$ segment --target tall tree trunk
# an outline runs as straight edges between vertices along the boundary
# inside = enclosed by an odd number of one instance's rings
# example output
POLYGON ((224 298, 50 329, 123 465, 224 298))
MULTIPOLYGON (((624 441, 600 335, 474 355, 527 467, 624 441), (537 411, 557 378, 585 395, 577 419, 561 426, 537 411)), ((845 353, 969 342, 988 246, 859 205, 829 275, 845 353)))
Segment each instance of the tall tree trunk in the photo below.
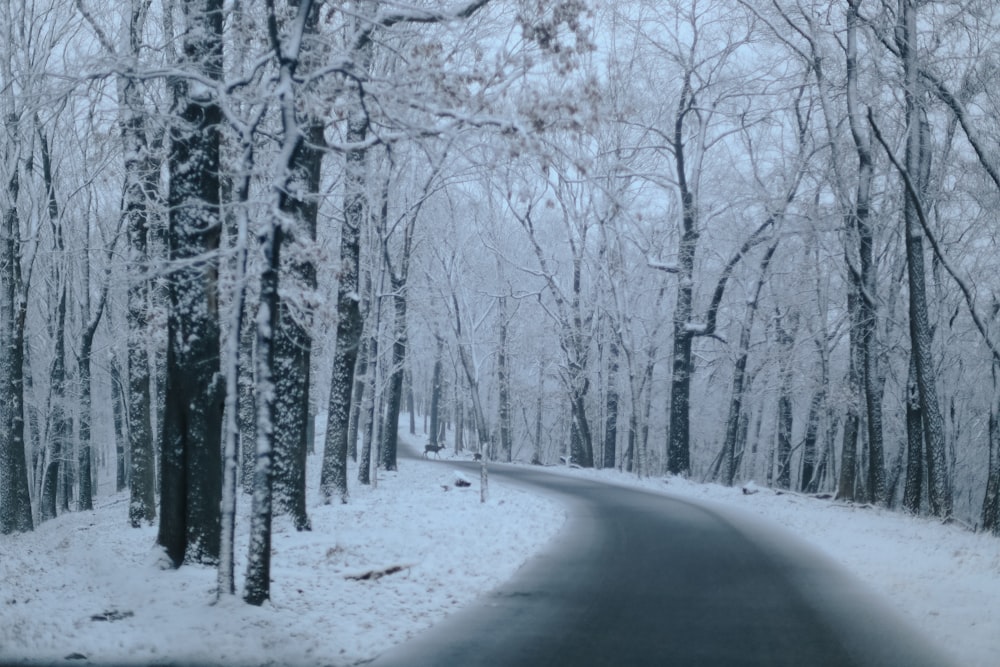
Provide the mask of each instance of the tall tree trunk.
MULTIPOLYGON (((340 251, 341 268, 338 282, 336 348, 334 357, 326 436, 321 474, 320 491, 324 503, 329 504, 336 493, 344 501, 347 495, 346 480, 347 453, 349 448, 348 435, 356 361, 363 328, 359 292, 361 231, 369 216, 367 148, 363 147, 368 134, 368 117, 358 91, 358 98, 348 113, 346 137, 347 145, 360 146, 346 151, 344 161, 344 193, 340 251)), ((367 71, 371 60, 373 47, 370 36, 363 39, 357 50, 355 66, 359 72, 367 71)))
POLYGON ((273 446, 276 439, 274 413, 276 405, 275 384, 274 335, 277 330, 280 306, 279 283, 282 228, 280 224, 272 224, 262 243, 266 264, 260 279, 260 298, 257 320, 257 411, 257 435, 254 478, 254 488, 251 506, 250 540, 243 599, 248 603, 259 606, 270 597, 270 570, 273 500, 273 446))
POLYGON ((126 420, 124 396, 125 392, 122 382, 120 368, 117 357, 113 353, 109 359, 114 440, 115 444, 115 486, 116 492, 124 491, 128 486, 126 446, 128 435, 126 424, 126 420))
MULTIPOLYGON (((274 348, 276 376, 274 475, 274 509, 277 514, 290 514, 297 530, 312 529, 306 508, 306 462, 309 451, 312 351, 312 337, 308 327, 312 315, 307 305, 295 311, 288 299, 282 299, 274 348)), ((296 244, 307 251, 302 256, 286 252, 285 281, 311 296, 317 289, 317 269, 309 253, 316 243, 322 166, 325 151, 324 122, 311 109, 304 112, 296 108, 297 100, 289 98, 284 101, 288 105, 283 122, 286 144, 291 145, 286 180, 279 194, 278 207, 290 223, 285 230, 289 246, 296 244)), ((289 7, 304 12, 294 40, 298 45, 294 65, 282 65, 286 68, 320 57, 312 52, 318 45, 320 4, 305 0, 289 0, 289 7)), ((289 73, 289 86, 293 86, 294 71, 289 73)), ((289 55, 275 53, 280 59, 289 55)))
POLYGON ((791 465, 793 418, 792 391, 794 345, 797 325, 797 315, 793 312, 787 317, 790 321, 787 326, 782 323, 780 314, 775 318, 776 334, 779 352, 780 382, 778 400, 777 437, 777 458, 776 487, 783 489, 791 489, 791 465))
MULTIPOLYGON (((25 322, 27 303, 21 270, 21 244, 18 199, 20 188, 17 122, 4 123, 5 135, 6 200, 2 216, 0 270, 0 348, 3 352, 0 356, 0 534, 32 531, 33 522, 25 446, 24 400, 25 322)), ((13 108, 14 102, 9 91, 3 93, 3 111, 6 118, 12 120, 16 118, 13 108)), ((9 81, 9 59, 4 64, 4 79, 9 81)))
MULTIPOLYGON (((171 81, 179 116, 170 129, 170 163, 168 256, 172 264, 168 285, 167 348, 161 466, 161 513, 157 540, 175 567, 186 561, 216 565, 219 553, 222 470, 222 419, 225 388, 220 375, 220 329, 218 305, 218 255, 222 226, 220 211, 220 126, 223 116, 218 101, 207 96, 201 87, 179 77, 171 81)), ((212 80, 221 81, 223 71, 223 0, 182 0, 184 65, 212 80)))
POLYGON ((65 357, 66 289, 64 285, 59 285, 54 327, 55 341, 54 355, 50 373, 49 425, 47 429, 49 436, 48 451, 39 506, 40 519, 44 521, 54 518, 60 510, 65 510, 66 492, 62 479, 68 456, 71 454, 72 421, 66 410, 66 374, 65 357))
POLYGON ((413 379, 411 370, 407 368, 404 380, 405 384, 406 402, 406 407, 408 415, 408 430, 410 435, 416 436, 416 427, 415 400, 413 388, 413 379))
POLYGON ((602 467, 608 469, 614 469, 617 461, 617 450, 619 403, 618 383, 619 367, 619 347, 617 341, 611 340, 609 344, 609 361, 606 396, 605 401, 606 409, 602 467))
POLYGON ((431 402, 429 414, 429 444, 436 446, 440 444, 438 440, 439 430, 439 418, 442 388, 442 368, 443 346, 443 339, 437 337, 437 350, 432 375, 431 398, 431 402))
POLYGON ((746 389, 746 370, 749 354, 753 323, 758 307, 760 295, 768 273, 769 264, 778 245, 776 241, 769 246, 761 260, 759 275, 753 297, 747 305, 747 309, 742 322, 737 357, 734 370, 730 403, 726 424, 726 430, 720 467, 720 481, 727 486, 733 486, 739 467, 737 442, 746 389))
POLYGON ((915 356, 911 351, 906 389, 906 412, 907 458, 903 500, 903 506, 906 511, 913 514, 919 514, 921 509, 923 490, 925 443, 922 412, 920 408, 919 390, 917 385, 915 356))
MULTIPOLYGON (((931 512, 936 516, 951 517, 953 504, 947 464, 944 422, 938 401, 931 343, 931 332, 926 297, 922 228, 917 219, 917 203, 907 189, 905 195, 904 218, 909 294, 909 312, 911 347, 916 369, 916 378, 927 446, 928 495, 931 512)), ((930 127, 923 116, 917 96, 919 88, 919 72, 917 60, 917 10, 915 0, 900 0, 900 16, 901 26, 900 54, 903 61, 908 132, 907 136, 906 171, 916 177, 916 188, 924 190, 929 168, 929 146, 926 136, 930 127)))
POLYGON ((500 455, 500 460, 504 462, 511 462, 513 454, 510 384, 510 371, 508 357, 508 316, 506 302, 506 297, 500 297, 498 301, 497 379, 498 385, 498 420, 500 455))
POLYGON ((988 440, 989 452, 987 476, 987 485, 981 514, 983 530, 989 531, 995 536, 1000 536, 1000 392, 997 385, 997 368, 994 364, 993 391, 993 397, 990 410, 988 440))
MULTIPOLYGON (((274 506, 276 514, 291 514, 296 530, 310 530, 310 522, 306 509, 306 461, 308 448, 312 337, 307 327, 308 312, 295 313, 287 300, 282 300, 279 312, 279 328, 274 340, 276 401, 275 405, 274 506)), ((305 134, 296 138, 290 166, 290 182, 279 198, 279 209, 294 221, 288 241, 308 248, 316 242, 319 194, 324 141, 322 125, 311 118, 305 121, 305 134)), ((286 264, 286 278, 292 285, 310 294, 317 288, 316 266, 310 258, 296 258, 286 264)), ((307 36, 315 33, 319 7, 315 4, 306 28, 307 36)))
POLYGON ((252 494, 256 452, 256 380, 255 376, 256 354, 255 346, 256 334, 256 317, 257 309, 248 302, 244 306, 246 312, 241 318, 238 381, 238 393, 239 438, 241 453, 241 467, 240 471, 243 493, 252 494))
POLYGON ((846 413, 842 443, 841 467, 838 485, 837 497, 842 500, 853 501, 857 496, 857 480, 858 470, 857 443, 860 427, 860 418, 858 402, 861 393, 859 327, 857 323, 858 313, 858 280, 850 280, 847 302, 848 317, 850 321, 849 367, 847 381, 848 387, 846 413))
POLYGON ((388 390, 380 450, 383 469, 396 471, 396 464, 398 441, 398 425, 401 408, 407 348, 408 343, 407 326, 406 271, 402 270, 399 275, 391 278, 393 297, 393 333, 392 364, 390 371, 388 390))
POLYGON ((851 215, 851 222, 858 236, 860 265, 859 316, 861 361, 867 419, 868 449, 868 501, 878 503, 885 501, 886 485, 885 478, 881 384, 879 380, 876 332, 877 326, 877 284, 873 233, 870 218, 870 206, 873 171, 870 137, 863 129, 858 104, 857 44, 858 8, 859 0, 850 0, 847 28, 847 97, 849 121, 859 162, 857 192, 854 210, 851 215))
MULTIPOLYGON (((128 243, 127 266, 128 278, 126 323, 127 335, 126 379, 124 384, 125 414, 127 422, 130 496, 129 511, 129 524, 136 528, 156 520, 154 435, 152 429, 152 408, 148 311, 150 307, 151 291, 149 272, 149 253, 151 218, 150 207, 156 196, 159 173, 154 167, 147 134, 142 82, 131 70, 117 80, 120 108, 120 123, 125 164, 122 201, 128 243)), ((142 43, 147 3, 142 0, 133 0, 129 5, 128 29, 130 61, 134 67, 142 43)))
POLYGON ((684 148, 685 144, 684 129, 685 118, 692 108, 691 74, 687 73, 676 114, 672 142, 674 154, 676 176, 681 197, 681 225, 678 252, 678 270, 676 299, 673 317, 673 339, 667 456, 667 470, 670 474, 687 476, 690 472, 690 387, 694 368, 692 354, 693 332, 689 330, 693 309, 694 263, 698 236, 695 197, 688 183, 684 148))

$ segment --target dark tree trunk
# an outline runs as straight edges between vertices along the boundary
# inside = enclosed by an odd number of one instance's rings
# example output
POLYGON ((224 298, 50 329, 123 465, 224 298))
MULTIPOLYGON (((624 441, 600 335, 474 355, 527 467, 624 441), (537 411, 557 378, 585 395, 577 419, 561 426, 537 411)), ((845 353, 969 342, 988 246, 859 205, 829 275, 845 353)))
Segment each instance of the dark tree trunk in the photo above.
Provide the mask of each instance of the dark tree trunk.
POLYGON ((406 406, 407 412, 409 417, 408 422, 408 431, 410 435, 416 435, 416 411, 413 383, 412 371, 408 368, 406 372, 404 380, 405 384, 406 406))
POLYGON ((903 500, 903 506, 906 511, 913 514, 920 514, 923 492, 924 465, 924 433, 922 412, 920 408, 919 391, 917 386, 915 357, 911 351, 906 391, 906 422, 907 444, 907 458, 903 500))
POLYGON ((500 297, 498 305, 498 327, 497 370, 498 392, 498 419, 500 454, 499 459, 504 462, 511 462, 513 454, 513 442, 511 411, 510 384, 510 373, 508 357, 508 317, 505 297, 500 297))
MULTIPOLYGON (((306 461, 308 449, 312 337, 307 328, 308 312, 295 312, 286 300, 282 300, 279 312, 279 328, 274 340, 276 401, 275 405, 274 494, 274 509, 276 514, 290 514, 297 530, 310 530, 310 522, 306 509, 306 461)), ((288 240, 293 243, 298 239, 302 246, 309 247, 315 243, 317 230, 319 192, 324 145, 323 126, 317 121, 308 118, 304 123, 306 133, 295 138, 289 170, 290 182, 279 198, 279 209, 294 221, 288 240)), ((310 294, 317 288, 316 266, 309 258, 295 258, 286 264, 286 280, 310 294)), ((306 36, 316 32, 319 5, 315 5, 306 24, 306 36)))
POLYGON ((280 254, 282 239, 282 226, 274 223, 261 243, 266 265, 261 276, 256 342, 257 354, 257 435, 248 560, 244 589, 244 599, 247 603, 259 606, 270 597, 270 567, 273 505, 273 447, 276 439, 274 413, 276 407, 275 382, 274 336, 277 331, 280 306, 279 288, 280 254))
POLYGON ((619 403, 618 383, 619 367, 619 347, 617 342, 613 340, 609 343, 609 363, 605 404, 606 408, 602 468, 613 469, 617 462, 617 450, 619 403))
MULTIPOLYGON (((328 422, 321 473, 320 492, 324 503, 329 504, 336 493, 344 503, 347 497, 346 472, 348 449, 355 444, 348 442, 348 435, 356 364, 363 326, 360 304, 360 247, 361 231, 369 216, 367 148, 361 147, 345 152, 344 177, 345 181, 343 206, 344 220, 341 230, 340 256, 341 264, 337 296, 337 321, 336 342, 328 410, 328 422)), ((349 145, 363 145, 368 135, 368 117, 359 99, 348 115, 346 140, 349 145)), ((370 39, 366 39, 359 47, 355 65, 359 71, 366 71, 371 58, 372 46, 370 39)))
POLYGON ((793 312, 789 318, 790 322, 787 329, 782 323, 780 314, 776 319, 777 339, 780 362, 780 383, 778 400, 777 439, 777 458, 776 487, 783 489, 791 489, 791 465, 793 418, 792 384, 793 376, 793 358, 797 317, 793 312))
MULTIPOLYGON (((217 100, 208 99, 186 79, 171 80, 179 117, 170 130, 170 164, 168 256, 173 268, 168 280, 167 351, 161 465, 161 511, 158 541, 175 567, 186 561, 215 565, 219 556, 222 471, 221 443, 224 389, 220 374, 220 329, 218 305, 218 256, 222 225, 220 213, 220 126, 223 114, 217 100)), ((212 80, 222 80, 223 0, 183 0, 181 6, 185 22, 183 44, 185 64, 212 80)))
MULTIPOLYGON (((127 262, 129 280, 127 295, 127 347, 125 395, 125 415, 127 420, 130 498, 129 511, 129 525, 137 528, 156 519, 154 436, 152 430, 152 407, 149 347, 150 330, 147 315, 151 297, 149 270, 150 205, 156 195, 158 174, 154 167, 146 132, 141 84, 137 79, 123 77, 120 81, 123 116, 121 129, 125 161, 123 193, 123 203, 129 248, 127 262)), ((130 35, 132 53, 137 54, 142 30, 142 14, 135 11, 139 3, 134 3, 130 35)))
POLYGON ((42 522, 54 518, 59 511, 67 509, 67 490, 64 483, 65 468, 72 452, 72 421, 66 409, 65 325, 67 304, 65 286, 60 286, 55 325, 55 346, 52 366, 50 373, 51 397, 49 407, 49 426, 47 430, 49 435, 48 452, 41 497, 39 504, 39 514, 42 522))
POLYGON ((748 360, 753 323, 758 307, 760 294, 766 279, 770 262, 777 247, 777 243, 773 243, 765 253, 761 261, 759 276, 753 298, 748 304, 741 328, 737 358, 735 363, 730 404, 726 424, 726 430, 720 466, 720 481, 727 486, 733 486, 739 467, 737 442, 746 389, 746 368, 748 360))
MULTIPOLYGON (((21 272, 20 224, 17 203, 20 186, 18 162, 9 152, 17 140, 8 134, 6 143, 7 151, 5 165, 8 170, 6 188, 8 207, 3 211, 0 268, 0 285, 3 291, 0 306, 0 371, 0 468, 0 534, 32 531, 33 522, 25 447, 24 404, 25 319, 27 306, 21 272)), ((17 132, 16 126, 6 125, 7 133, 17 132)))
POLYGON ((385 416, 381 436, 380 454, 383 468, 387 470, 397 470, 398 427, 399 417, 401 410, 407 348, 408 344, 407 329, 407 310, 405 277, 402 281, 393 277, 392 284, 394 305, 392 363, 386 400, 385 416))
MULTIPOLYGON (((905 195, 904 219, 908 276, 910 333, 912 354, 915 358, 916 378, 927 446, 928 495, 931 512, 936 516, 951 517, 953 502, 948 470, 943 416, 938 402, 934 364, 931 347, 931 331, 927 305, 922 228, 917 219, 917 202, 907 189, 905 195)), ((906 156, 906 172, 916 176, 916 187, 922 191, 925 187, 929 171, 930 149, 928 137, 929 126, 918 101, 919 73, 916 60, 917 16, 916 3, 912 0, 900 0, 900 30, 900 56, 903 61, 908 132, 906 156)))
POLYGON ((691 111, 693 102, 689 72, 684 81, 683 89, 677 109, 672 140, 675 164, 675 170, 681 197, 681 225, 678 252, 678 270, 676 300, 673 318, 673 340, 667 457, 667 470, 670 474, 687 476, 690 472, 690 388, 693 369, 692 349, 693 333, 689 330, 693 309, 694 264, 698 235, 694 195, 688 184, 685 151, 684 125, 687 114, 691 111))
POLYGON ((120 492, 126 489, 128 485, 126 446, 128 435, 126 424, 124 396, 125 392, 122 383, 120 367, 116 356, 112 355, 110 361, 111 394, 112 400, 113 425, 115 444, 115 457, 116 465, 115 484, 116 492, 120 492))
POLYGON ((994 377, 994 396, 989 417, 989 455, 987 475, 987 485, 982 508, 982 525, 984 531, 989 531, 996 536, 1000 536, 1000 404, 996 384, 996 377, 994 377))
POLYGON ((820 388, 814 391, 807 416, 805 433, 803 439, 801 473, 799 480, 799 490, 808 493, 815 492, 815 487, 817 483, 818 445, 821 418, 825 401, 825 387, 822 383, 820 388))
POLYGON ((860 418, 857 399, 861 392, 859 361, 859 336, 857 322, 859 316, 857 311, 858 289, 857 281, 851 281, 847 298, 848 315, 850 322, 850 354, 847 384, 847 411, 843 433, 840 476, 838 483, 837 497, 842 500, 852 501, 856 499, 858 466, 857 455, 857 443, 860 426, 860 418))
POLYGON ((860 20, 856 3, 852 2, 847 13, 847 47, 846 56, 848 116, 858 160, 857 194, 854 209, 850 216, 851 225, 857 234, 860 275, 858 279, 858 342, 866 410, 868 470, 867 486, 869 502, 883 502, 885 498, 885 477, 881 385, 879 378, 876 334, 877 316, 877 286, 873 231, 870 219, 870 205, 873 176, 873 164, 870 139, 863 127, 858 107, 857 28, 860 20))
POLYGON ((439 425, 439 417, 442 388, 442 370, 443 340, 438 336, 437 343, 437 352, 432 374, 431 402, 429 414, 429 444, 434 445, 438 445, 439 425))
POLYGON ((458 396, 458 389, 456 386, 456 399, 454 403, 455 421, 454 448, 454 452, 456 455, 461 453, 464 449, 465 414, 464 405, 462 398, 458 396))

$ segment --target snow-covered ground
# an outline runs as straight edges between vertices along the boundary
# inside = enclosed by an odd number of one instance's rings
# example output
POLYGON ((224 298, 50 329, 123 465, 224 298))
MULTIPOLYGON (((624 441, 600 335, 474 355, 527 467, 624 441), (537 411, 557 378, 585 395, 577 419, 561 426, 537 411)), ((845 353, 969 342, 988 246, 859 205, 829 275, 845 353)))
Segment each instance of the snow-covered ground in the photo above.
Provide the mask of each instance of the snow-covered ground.
MULTIPOLYGON (((468 476, 473 486, 456 489, 454 469, 444 464, 403 459, 398 473, 381 474, 377 490, 353 485, 350 505, 310 506, 314 531, 297 534, 286 520, 277 520, 274 544, 272 601, 261 608, 248 607, 236 599, 214 605, 215 570, 197 566, 166 572, 156 567, 155 528, 127 529, 127 499, 121 495, 100 499, 93 513, 70 513, 41 526, 32 534, 0 537, 0 665, 26 660, 63 662, 74 653, 96 663, 192 662, 345 665, 363 661, 421 631, 504 580, 558 531, 566 516, 557 502, 507 486, 492 476, 489 503, 479 504, 478 477, 468 476), (345 577, 399 566, 404 569, 373 581, 354 581, 345 577)), ((928 520, 760 489, 755 493, 675 479, 638 480, 612 471, 558 470, 562 474, 581 475, 736 508, 778 524, 811 543, 861 578, 964 666, 994 667, 1000 654, 1000 540, 928 520)), ((237 546, 240 575, 246 547, 245 521, 239 521, 244 530, 237 546)))
MULTIPOLYGON (((349 505, 310 506, 313 531, 298 533, 287 519, 276 520, 272 565, 272 601, 257 609, 233 598, 214 605, 215 569, 195 565, 168 572, 157 568, 156 528, 127 528, 127 496, 99 498, 94 512, 65 514, 24 535, 0 536, 0 666, 27 660, 68 664, 146 664, 177 661, 182 664, 348 665, 363 661, 416 634, 503 581, 552 538, 566 520, 563 508, 551 500, 492 481, 487 504, 480 504, 478 477, 470 475, 471 487, 455 488, 455 470, 440 464, 401 459, 398 473, 380 473, 377 490, 353 484, 349 505), (345 578, 400 566, 404 569, 376 580, 356 581, 345 578)), ((247 507, 241 505, 237 547, 237 574, 241 580, 245 566, 247 507)), ((318 471, 319 459, 310 461, 310 470, 318 471)))

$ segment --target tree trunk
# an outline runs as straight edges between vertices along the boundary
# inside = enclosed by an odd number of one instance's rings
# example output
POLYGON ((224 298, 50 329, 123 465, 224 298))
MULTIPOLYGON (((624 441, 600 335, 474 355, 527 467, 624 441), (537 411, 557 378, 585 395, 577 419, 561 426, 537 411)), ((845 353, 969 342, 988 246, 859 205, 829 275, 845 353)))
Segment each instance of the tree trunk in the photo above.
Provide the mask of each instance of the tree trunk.
MULTIPOLYGON (((347 452, 352 443, 347 442, 356 363, 363 326, 359 298, 360 258, 360 233, 369 216, 367 148, 363 147, 368 133, 368 116, 359 98, 348 113, 346 140, 348 145, 363 146, 346 151, 344 161, 344 193, 343 208, 344 220, 341 230, 340 256, 341 264, 337 296, 337 321, 336 342, 328 410, 328 422, 321 474, 320 491, 323 502, 329 504, 336 493, 345 502, 347 495, 346 478, 347 452)), ((372 42, 366 38, 358 49, 354 66, 360 71, 367 71, 372 56, 372 42)))
POLYGON ((847 49, 846 56, 848 117, 859 163, 856 201, 851 217, 852 228, 857 232, 860 264, 858 318, 862 373, 867 418, 868 448, 868 500, 874 504, 885 500, 885 477, 881 385, 879 381, 876 333, 877 317, 877 285, 873 233, 870 218, 870 205, 873 176, 873 163, 869 136, 863 129, 858 107, 857 40, 858 13, 857 0, 852 0, 847 15, 847 49))
POLYGON ((617 342, 613 340, 609 344, 609 361, 606 396, 605 400, 606 410, 602 467, 608 469, 614 469, 617 462, 617 450, 619 403, 618 383, 619 367, 619 347, 617 342))
POLYGON ((677 109, 672 140, 676 175, 681 198, 681 225, 678 252, 678 270, 676 299, 673 317, 673 341, 667 453, 667 473, 686 476, 690 473, 690 390, 693 367, 692 351, 693 333, 689 330, 693 309, 694 264, 698 236, 695 197, 688 184, 685 157, 684 122, 693 102, 690 77, 688 72, 677 109))
POLYGON ((66 410, 66 375, 65 356, 66 286, 58 286, 59 294, 54 326, 55 342, 53 361, 50 373, 49 425, 47 429, 49 436, 48 451, 40 502, 40 519, 44 521, 54 518, 60 510, 66 510, 66 491, 62 478, 71 453, 72 421, 66 410))
POLYGON ((858 312, 857 304, 859 287, 856 280, 850 281, 847 303, 848 317, 850 321, 849 367, 847 382, 847 408, 842 443, 841 466, 837 495, 840 500, 851 501, 856 500, 858 467, 857 454, 857 443, 860 426, 860 417, 858 407, 858 398, 861 392, 859 361, 859 328, 857 324, 858 312))
MULTIPOLYGON (((5 124, 5 155, 7 208, 2 213, 0 272, 0 348, 3 352, 0 356, 0 534, 32 531, 33 522, 25 446, 24 403, 25 318, 27 305, 21 271, 20 223, 17 204, 20 187, 17 147, 16 124, 5 124)), ((10 91, 4 93, 4 112, 9 119, 12 115, 13 102, 10 91)), ((4 79, 10 73, 5 66, 4 79)))
POLYGON ((416 425, 415 402, 414 396, 412 371, 407 369, 404 381, 406 389, 406 401, 407 411, 409 418, 409 434, 415 436, 416 434, 416 425))
POLYGON ((110 371, 113 425, 115 445, 115 486, 116 492, 124 491, 128 486, 126 447, 128 435, 125 412, 124 391, 119 364, 116 356, 112 354, 110 358, 110 371))
POLYGON ((508 317, 505 297, 500 297, 498 305, 497 379, 498 383, 498 420, 500 452, 500 460, 504 462, 511 462, 513 455, 513 442, 511 418, 510 373, 508 358, 508 317))
MULTIPOLYGON (((217 101, 208 98, 187 79, 175 78, 171 82, 180 119, 170 127, 170 165, 168 255, 173 265, 168 281, 167 349, 161 467, 161 511, 158 541, 175 567, 186 561, 216 565, 219 555, 221 485, 222 481, 221 441, 224 386, 220 379, 220 331, 218 305, 218 250, 221 237, 220 194, 220 127, 223 113, 217 101)), ((222 0, 182 0, 184 65, 212 80, 222 80, 223 8, 222 0)))
POLYGON ((996 367, 994 367, 994 393, 989 418, 989 438, 988 442, 989 450, 987 477, 987 485, 982 508, 982 525, 984 531, 989 531, 995 536, 1000 536, 1000 393, 997 388, 996 367))
POLYGON ((276 406, 275 383, 274 336, 277 331, 280 306, 279 288, 280 254, 282 239, 282 226, 273 223, 262 244, 266 263, 260 282, 260 298, 257 320, 257 429, 257 436, 248 559, 243 598, 247 603, 259 606, 270 596, 270 566, 273 504, 273 448, 276 437, 274 415, 276 406))
MULTIPOLYGON (((306 461, 308 449, 312 338, 307 327, 309 312, 294 313, 287 300, 282 300, 279 313, 279 326, 274 343, 276 378, 274 473, 274 509, 277 514, 290 514, 297 530, 307 530, 311 528, 306 508, 306 461)), ((288 234, 290 244, 298 240, 302 246, 309 247, 315 244, 317 229, 319 192, 324 145, 323 126, 316 119, 308 118, 304 121, 304 133, 294 138, 294 147, 289 166, 289 182, 279 196, 279 208, 293 222, 288 234)), ((317 285, 316 266, 310 258, 297 257, 286 263, 286 281, 309 294, 315 292, 317 285)), ((318 5, 314 5, 305 26, 306 36, 316 33, 318 17, 318 5)))
POLYGON ((920 408, 919 391, 917 384, 915 356, 911 351, 906 389, 906 403, 907 461, 903 500, 903 506, 906 511, 916 515, 920 513, 922 503, 924 470, 925 443, 922 412, 920 408))
POLYGON ((257 309, 248 302, 243 305, 246 311, 241 318, 238 381, 238 409, 242 491, 252 495, 256 453, 256 380, 255 375, 256 353, 255 346, 257 309))
POLYGON ((391 278, 394 311, 393 324, 393 347, 385 415, 380 448, 382 467, 387 470, 397 470, 398 425, 401 408, 407 347, 407 308, 405 271, 400 276, 391 278))
MULTIPOLYGON (((917 219, 917 204, 909 191, 905 189, 904 224, 905 228, 909 294, 909 309, 911 348, 916 368, 916 378, 927 446, 928 495, 931 512, 936 516, 949 517, 952 513, 952 496, 947 465, 943 417, 938 403, 926 293, 922 229, 917 219)), ((917 96, 919 81, 916 44, 917 34, 917 12, 914 0, 900 0, 900 15, 901 27, 900 54, 904 64, 905 92, 908 127, 906 158, 906 171, 915 177, 916 187, 921 191, 925 188, 929 166, 928 124, 922 113, 917 96)))
POLYGON ((438 336, 437 343, 437 352, 432 374, 431 401, 429 416, 429 444, 437 446, 439 444, 438 440, 439 430, 439 417, 442 387, 442 370, 443 340, 438 336))
POLYGON ((797 324, 797 316, 793 311, 788 318, 790 322, 787 329, 782 323, 780 313, 776 318, 777 340, 780 360, 779 364, 781 377, 778 397, 777 454, 776 486, 781 489, 791 489, 791 465, 793 418, 792 388, 794 347, 797 324))

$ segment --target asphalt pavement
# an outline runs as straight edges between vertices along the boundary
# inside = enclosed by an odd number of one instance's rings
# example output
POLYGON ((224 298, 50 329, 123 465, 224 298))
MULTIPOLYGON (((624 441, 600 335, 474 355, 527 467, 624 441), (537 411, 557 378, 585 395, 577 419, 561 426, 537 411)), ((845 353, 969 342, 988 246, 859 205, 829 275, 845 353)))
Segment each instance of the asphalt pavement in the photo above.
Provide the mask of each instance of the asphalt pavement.
MULTIPOLYGON (((553 495, 568 506, 569 521, 552 544, 522 567, 513 579, 413 640, 398 646, 373 661, 379 667, 689 666, 846 667, 941 667, 950 664, 942 654, 856 580, 816 551, 779 530, 720 509, 661 495, 546 472, 536 467, 491 465, 491 480, 522 485, 553 495)), ((448 465, 477 470, 479 465, 448 461, 448 465)))

